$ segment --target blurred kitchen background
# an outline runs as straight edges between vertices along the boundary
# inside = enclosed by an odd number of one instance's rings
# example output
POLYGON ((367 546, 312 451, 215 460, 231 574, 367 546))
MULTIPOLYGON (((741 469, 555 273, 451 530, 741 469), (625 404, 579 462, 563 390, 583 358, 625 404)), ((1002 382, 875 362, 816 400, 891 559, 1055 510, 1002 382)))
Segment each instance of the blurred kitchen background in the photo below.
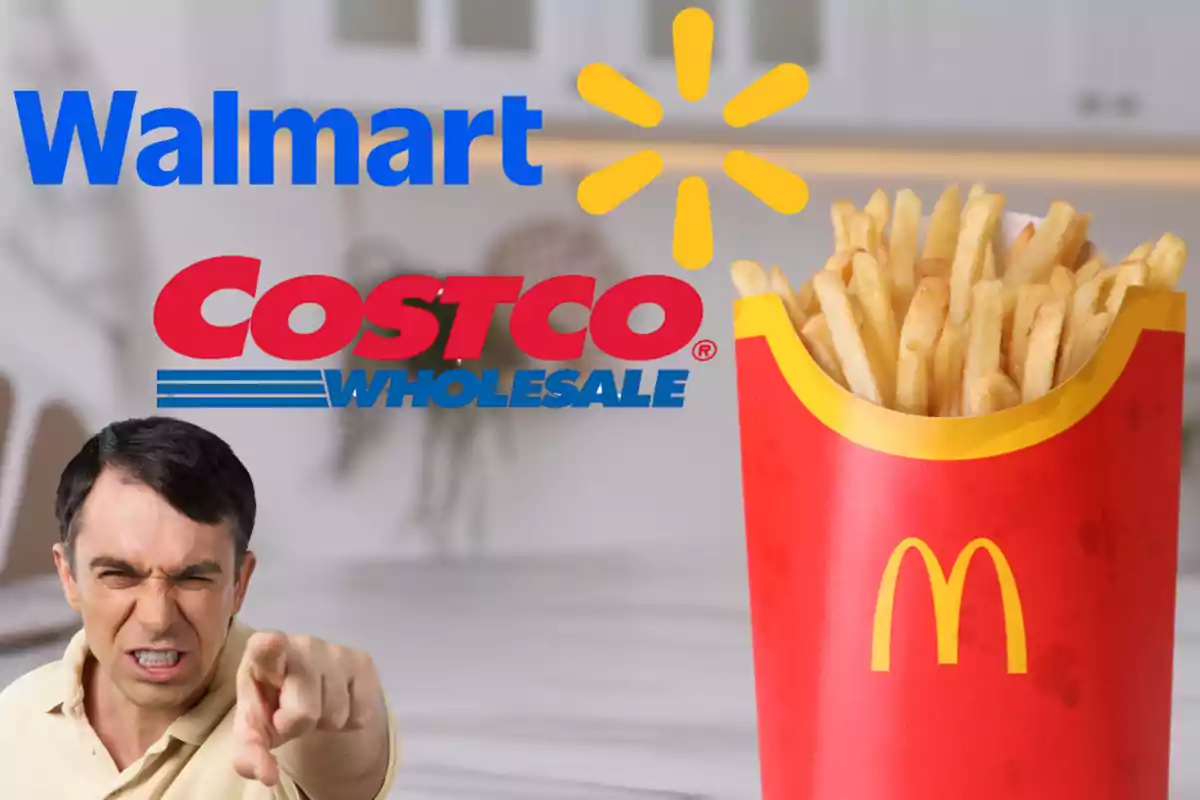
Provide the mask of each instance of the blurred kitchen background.
MULTIPOLYGON (((690 171, 710 177, 717 253, 711 268, 691 276, 707 301, 702 333, 723 348, 713 361, 698 365, 685 353, 665 365, 693 369, 684 411, 457 412, 199 411, 185 415, 227 438, 254 472, 262 512, 253 543, 262 563, 246 612, 249 622, 330 637, 375 653, 402 723, 405 759, 395 798, 695 798, 759 798, 727 262, 741 257, 779 264, 798 279, 822 264, 830 249, 829 202, 910 186, 930 205, 946 181, 983 182, 1008 196, 1008 208, 1038 214, 1060 195, 1094 213, 1094 239, 1114 255, 1168 230, 1200 243, 1200 95, 1190 84, 1198 6, 1173 0, 707 0, 0 0, 0 74, 4 74, 0 140, 0 686, 58 654, 71 624, 50 571, 49 546, 56 538, 50 504, 58 470, 87 434, 111 419, 154 412, 154 370, 186 363, 157 344, 149 315, 158 288, 179 269, 201 258, 233 252, 263 259, 262 287, 299 273, 331 273, 368 283, 394 271, 594 273, 604 280, 677 270, 670 253, 675 184, 690 171), (485 142, 475 155, 471 188, 416 188, 254 186, 144 188, 130 177, 116 188, 84 185, 76 155, 66 187, 34 189, 28 178, 10 88, 91 89, 102 107, 112 89, 138 89, 140 110, 174 104, 208 115, 213 89, 240 89, 243 108, 497 107, 503 93, 524 93, 546 116, 530 158, 547 166, 542 188, 513 187, 485 142), (574 202, 580 177, 649 140, 659 140, 668 173, 613 214, 589 219, 574 202), (808 209, 794 218, 777 215, 719 174, 724 147, 737 142, 803 174, 812 190, 808 209), (574 75, 591 60, 609 61, 664 101, 665 122, 647 132, 608 118, 577 99, 574 75), (804 102, 748 131, 724 131, 719 108, 738 90, 781 60, 803 64, 812 84, 804 102), (670 20, 686 4, 707 7, 717 22, 716 56, 708 100, 688 105, 674 91, 670 20)), ((1200 700, 1200 471, 1184 473, 1173 799, 1199 800, 1200 700)), ((243 318, 248 300, 214 304, 214 317, 243 318)), ((1188 265, 1182 288, 1200 290, 1200 264, 1188 265)), ((252 352, 240 366, 270 363, 252 352)))

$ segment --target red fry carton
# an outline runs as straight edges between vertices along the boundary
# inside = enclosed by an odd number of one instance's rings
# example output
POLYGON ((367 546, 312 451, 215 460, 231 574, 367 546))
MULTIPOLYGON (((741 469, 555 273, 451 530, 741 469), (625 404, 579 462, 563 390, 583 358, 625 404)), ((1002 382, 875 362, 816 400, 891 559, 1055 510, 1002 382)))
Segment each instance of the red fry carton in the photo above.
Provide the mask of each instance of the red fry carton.
POLYGON ((763 798, 773 800, 1167 800, 1168 786, 1184 360, 1185 295, 1132 288, 1099 351, 1082 371, 1039 401, 975 418, 923 418, 878 407, 852 395, 823 373, 797 337, 778 296, 739 299, 735 319, 740 427, 763 798))

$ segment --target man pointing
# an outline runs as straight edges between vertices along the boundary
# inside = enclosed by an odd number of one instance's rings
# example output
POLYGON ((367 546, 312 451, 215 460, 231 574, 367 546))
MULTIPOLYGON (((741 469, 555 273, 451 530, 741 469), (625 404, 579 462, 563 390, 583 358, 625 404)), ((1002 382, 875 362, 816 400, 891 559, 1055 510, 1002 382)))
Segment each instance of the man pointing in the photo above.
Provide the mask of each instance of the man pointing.
POLYGON ((67 600, 84 622, 61 659, 23 676, 0 694, 0 797, 33 800, 88 797, 109 800, 375 800, 389 793, 397 765, 396 728, 373 663, 365 653, 312 638, 250 629, 236 619, 257 563, 248 547, 257 511, 253 483, 247 470, 224 441, 192 423, 156 417, 115 423, 90 440, 63 471, 56 502, 61 541, 52 551, 67 600))
POLYGON ((329 793, 318 797, 375 797, 390 760, 387 711, 370 659, 364 654, 307 637, 290 637, 276 633, 256 633, 250 638, 238 672, 234 734, 237 744, 233 765, 240 776, 273 786, 280 782, 280 768, 272 752, 290 742, 299 741, 298 757, 322 760, 335 775, 339 760, 360 761, 364 778, 374 774, 367 792, 345 793, 341 784, 329 787, 329 793), (359 739, 330 737, 345 732, 354 732, 359 739), (341 752, 361 744, 365 750, 341 752))

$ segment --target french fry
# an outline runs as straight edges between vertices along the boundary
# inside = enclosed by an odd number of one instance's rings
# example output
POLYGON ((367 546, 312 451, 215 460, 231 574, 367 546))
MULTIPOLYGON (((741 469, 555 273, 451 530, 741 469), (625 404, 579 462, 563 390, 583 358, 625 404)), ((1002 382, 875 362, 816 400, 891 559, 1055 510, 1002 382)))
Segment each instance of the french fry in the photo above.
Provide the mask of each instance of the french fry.
MULTIPOLYGON (((865 211, 860 211, 851 215, 850 222, 850 237, 855 253, 865 252, 877 258, 879 257, 881 248, 881 235, 873 216, 865 211)), ((858 294, 857 277, 852 272, 847 287, 850 293, 858 294)))
POLYGON ((888 196, 883 189, 877 189, 872 195, 864 207, 864 211, 873 219, 875 228, 881 240, 890 220, 890 205, 888 196))
POLYGON ((986 246, 991 240, 1004 206, 1004 196, 987 194, 979 197, 969 203, 962 217, 962 226, 951 267, 950 282, 950 320, 956 324, 962 323, 966 320, 971 301, 973 286, 980 280, 986 253, 986 246))
POLYGON ((1089 212, 1075 216, 1068 228, 1064 242, 1056 263, 1063 265, 1068 268, 1073 269, 1079 265, 1081 256, 1088 237, 1092 216, 1089 212))
POLYGON ((860 299, 848 290, 847 292, 851 309, 855 322, 857 330, 861 333, 864 322, 862 307, 860 299))
POLYGON ((873 257, 877 256, 879 249, 879 230, 873 217, 864 211, 851 214, 849 231, 851 248, 871 254, 873 257))
POLYGON ((919 230, 922 213, 921 199, 911 190, 905 189, 896 193, 889 240, 890 272, 892 277, 894 300, 897 319, 903 319, 905 311, 909 308, 918 279, 916 272, 919 230))
POLYGON ((975 413, 971 407, 970 389, 978 379, 1000 370, 1002 353, 1003 309, 1003 284, 997 280, 979 282, 972 288, 971 314, 968 323, 969 336, 963 372, 964 378, 962 386, 962 406, 969 413, 975 413))
POLYGON ((819 299, 829 328, 834 349, 842 366, 847 385, 851 392, 870 402, 881 405, 882 399, 878 381, 872 370, 872 366, 846 288, 839 274, 824 271, 813 277, 814 289, 819 299))
POLYGON ((1090 259, 1081 266, 1075 273, 1075 284, 1078 286, 1083 284, 1095 277, 1099 272, 1107 267, 1103 258, 1097 256, 1090 259))
POLYGON ((987 190, 985 185, 981 183, 974 183, 971 187, 968 193, 967 200, 968 204, 977 198, 987 194, 987 190))
POLYGON ((968 335, 966 360, 962 369, 962 408, 972 415, 970 390, 975 381, 991 373, 1000 372, 1004 306, 1004 287, 1000 281, 981 281, 972 287, 971 318, 967 324, 968 335))
POLYGON ((1122 261, 1122 263, 1127 262, 1146 261, 1151 255, 1155 246, 1153 242, 1147 241, 1140 244, 1131 251, 1122 261))
POLYGON ((930 350, 921 350, 907 349, 901 351, 897 369, 897 384, 895 405, 896 409, 911 414, 925 416, 929 415, 931 378, 930 371, 932 358, 930 350))
POLYGON ((948 282, 942 278, 931 277, 923 279, 917 288, 907 312, 900 332, 899 347, 902 354, 906 351, 926 352, 934 348, 945 324, 949 302, 949 289, 948 282))
POLYGON ((1066 267, 1062 265, 1058 265, 1053 270, 1050 277, 1049 284, 1056 298, 1068 301, 1074 293, 1076 282, 1076 274, 1066 267))
POLYGON ((1054 385, 1056 369, 1066 311, 1066 302, 1061 299, 1053 299, 1039 305, 1030 334, 1022 368, 1020 384, 1022 402, 1031 402, 1050 392, 1054 385))
POLYGON ((855 255, 853 267, 858 289, 857 295, 863 311, 862 332, 879 386, 880 393, 888 403, 894 395, 896 363, 899 345, 899 334, 895 317, 891 289, 886 275, 876 260, 868 252, 855 255))
POLYGON ((881 240, 875 257, 880 267, 889 277, 889 285, 891 282, 891 263, 890 248, 886 241, 883 241, 883 236, 881 233, 881 240))
MULTIPOLYGON (((844 284, 848 290, 853 291, 853 257, 856 251, 847 251, 833 255, 825 264, 824 270, 836 273, 842 278, 844 284)), ((819 297, 817 303, 819 306, 819 297)))
POLYGON ((1081 313, 1074 316, 1089 316, 1100 311, 1104 310, 1118 271, 1117 267, 1106 267, 1089 280, 1078 285, 1073 301, 1072 306, 1081 313))
POLYGON ((808 318, 800 333, 801 339, 818 365, 828 375, 839 384, 847 389, 847 384, 834 345, 831 332, 827 320, 823 313, 818 313, 808 318))
POLYGON ((1078 285, 1065 319, 1062 341, 1062 350, 1056 375, 1056 385, 1063 382, 1067 377, 1066 372, 1070 365, 1070 358, 1077 332, 1086 321, 1105 309, 1117 272, 1115 267, 1107 267, 1089 280, 1078 285))
POLYGON ((1035 233, 1036 228, 1033 222, 1029 222, 1021 230, 1014 240, 1009 249, 1009 266, 1020 258, 1035 233))
POLYGON ((986 280, 993 280, 998 277, 997 266, 997 261, 994 244, 990 242, 986 244, 985 256, 981 273, 981 279, 986 280))
POLYGON ((848 286, 852 275, 852 267, 854 255, 859 251, 848 249, 849 250, 839 251, 829 258, 824 266, 824 270, 836 272, 842 276, 844 281, 848 286))
POLYGON ((810 281, 800 287, 795 293, 797 305, 804 311, 806 317, 819 313, 819 306, 810 281))
POLYGON ((1010 408, 1020 404, 1022 396, 1010 377, 999 371, 993 371, 976 379, 969 387, 968 394, 970 401, 970 416, 977 416, 1010 408))
POLYGON ((927 277, 934 277, 943 278, 949 281, 951 264, 948 260, 932 258, 926 258, 918 262, 915 271, 915 277, 918 282, 927 277))
POLYGON ((768 274, 768 283, 772 291, 779 295, 795 329, 799 332, 803 327, 807 319, 805 311, 798 301, 795 293, 786 277, 777 266, 773 266, 768 274))
POLYGON ((933 372, 933 412, 939 417, 956 417, 962 414, 961 400, 962 396, 963 373, 968 341, 967 328, 963 325, 947 324, 935 348, 933 372))
POLYGON ((1145 262, 1132 262, 1123 264, 1117 266, 1114 279, 1105 304, 1106 310, 1111 317, 1115 318, 1119 312, 1129 286, 1146 286, 1149 275, 1149 268, 1145 262))
POLYGON ((1054 299, 1053 289, 1047 284, 1024 284, 1017 288, 1016 303, 1013 313, 1012 329, 1007 338, 1005 351, 1008 355, 1007 373, 1021 387, 1029 344, 1037 313, 1042 305, 1054 299))
POLYGON ((1019 293, 1019 288, 1004 283, 1002 295, 1003 304, 1002 315, 1002 362, 1007 363, 1010 352, 1019 293))
POLYGON ((1185 243, 1171 232, 1162 236, 1146 259, 1149 266, 1149 279, 1147 283, 1151 288, 1170 289, 1177 285, 1187 258, 1187 249, 1185 243))
POLYGON ((1054 201, 1046 217, 1037 228, 1027 247, 1025 247, 1019 259, 1013 261, 1005 277, 1006 281, 1012 284, 1046 281, 1064 248, 1070 228, 1074 221, 1076 214, 1074 207, 1064 201, 1054 201))
POLYGON ((953 185, 945 189, 933 208, 922 254, 922 259, 938 259, 951 264, 955 255, 962 214, 962 203, 960 189, 953 185))
POLYGON ((1071 378, 1084 366, 1094 353, 1108 330, 1111 318, 1107 311, 1092 315, 1082 322, 1072 337, 1069 349, 1065 359, 1066 366, 1062 373, 1063 377, 1057 380, 1058 384, 1064 383, 1071 378))
POLYGON ((740 260, 733 263, 731 269, 731 275, 734 286, 742 297, 747 297, 770 293, 771 288, 767 274, 757 262, 746 260, 740 260))
POLYGON ((1081 265, 1085 264, 1092 259, 1101 255, 1100 252, 1089 239, 1084 244, 1077 259, 1077 265, 1081 265))
POLYGON ((850 219, 856 210, 854 204, 848 200, 837 200, 832 204, 831 212, 834 234, 834 252, 846 251, 851 249, 850 238, 850 219))

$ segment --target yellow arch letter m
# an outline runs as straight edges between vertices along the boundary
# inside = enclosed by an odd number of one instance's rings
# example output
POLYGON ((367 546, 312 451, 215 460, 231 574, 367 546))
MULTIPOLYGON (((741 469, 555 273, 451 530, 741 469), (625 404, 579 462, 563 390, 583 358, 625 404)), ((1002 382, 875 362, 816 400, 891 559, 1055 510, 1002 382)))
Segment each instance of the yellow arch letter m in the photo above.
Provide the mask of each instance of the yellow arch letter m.
POLYGON ((971 542, 960 552, 947 578, 936 556, 925 542, 918 538, 907 538, 900 543, 891 554, 880 583, 874 622, 872 645, 872 671, 884 672, 890 671, 891 638, 896 587, 902 562, 909 549, 917 551, 922 557, 931 585, 935 618, 938 663, 944 665, 958 664, 961 602, 967 574, 974 555, 982 549, 992 558, 999 581, 1007 640, 1007 668, 1010 675, 1027 673, 1027 649, 1024 619, 1019 594, 1011 568, 999 547, 991 540, 980 538, 971 542))

